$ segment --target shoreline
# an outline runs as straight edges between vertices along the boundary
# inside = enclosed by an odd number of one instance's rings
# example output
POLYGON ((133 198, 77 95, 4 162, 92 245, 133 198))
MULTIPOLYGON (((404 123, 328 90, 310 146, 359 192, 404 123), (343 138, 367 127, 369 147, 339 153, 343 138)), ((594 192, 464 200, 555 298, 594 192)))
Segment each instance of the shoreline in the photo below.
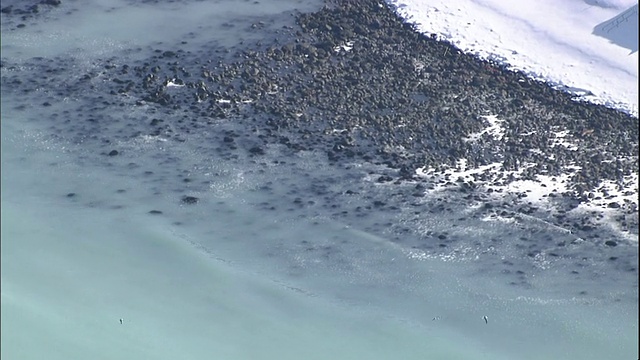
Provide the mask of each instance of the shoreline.
MULTIPOLYGON (((3 57, 3 92, 24 95, 18 107, 35 107, 51 116, 38 120, 48 125, 61 143, 91 150, 88 159, 133 175, 162 182, 161 171, 181 179, 186 171, 176 159, 158 159, 140 165, 131 143, 140 140, 164 148, 201 139, 202 156, 232 163, 246 162, 267 171, 274 152, 288 171, 301 171, 296 162, 310 154, 328 163, 327 168, 345 170, 340 186, 298 184, 296 195, 280 194, 306 216, 326 216, 370 227, 375 234, 387 234, 391 242, 411 236, 406 245, 446 256, 468 245, 464 233, 428 228, 430 214, 451 218, 451 226, 470 226, 484 219, 505 219, 521 225, 539 227, 556 241, 527 239, 513 249, 534 269, 540 256, 574 258, 573 250, 588 248, 589 256, 616 264, 624 272, 638 273, 633 258, 618 254, 637 248, 637 202, 605 198, 611 194, 605 179, 623 186, 628 176, 637 170, 638 119, 600 105, 576 103, 571 96, 498 65, 467 55, 448 43, 434 40, 417 32, 381 1, 371 1, 361 4, 333 4, 313 13, 298 13, 297 27, 282 29, 274 41, 243 45, 243 49, 230 49, 214 44, 204 48, 182 50, 180 44, 143 48, 134 53, 143 60, 99 59, 88 67, 79 65, 75 58, 32 59, 18 65, 3 57), (544 185, 554 178, 563 180, 562 188, 547 191, 548 207, 535 203, 533 189, 518 184, 544 185), (581 211, 593 200, 603 200, 608 212, 618 212, 613 220, 618 228, 609 228, 603 213, 581 211), (392 213, 397 222, 390 225, 368 220, 370 212, 392 213), (21 82, 32 73, 46 73, 48 78, 34 78, 21 82), (310 197, 318 199, 314 205, 296 199, 310 197), (420 174, 420 169, 433 169, 428 178, 420 174), (442 194, 430 196, 431 190, 444 187, 442 194), (75 103, 63 104, 63 98, 77 99, 75 103), (50 83, 66 85, 54 91, 50 83), (462 159, 465 168, 456 174, 462 159), (45 90, 35 95, 33 87, 45 90)), ((198 198, 189 192, 206 192, 208 183, 186 179, 177 200, 198 206, 198 198)), ((335 181, 318 173, 315 181, 322 184, 335 181)))

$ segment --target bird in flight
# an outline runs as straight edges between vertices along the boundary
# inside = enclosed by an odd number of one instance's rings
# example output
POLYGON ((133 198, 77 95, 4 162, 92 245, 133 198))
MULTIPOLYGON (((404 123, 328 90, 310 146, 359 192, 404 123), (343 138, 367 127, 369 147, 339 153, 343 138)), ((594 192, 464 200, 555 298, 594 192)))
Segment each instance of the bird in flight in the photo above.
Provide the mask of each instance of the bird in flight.
POLYGON ((488 324, 488 318, 485 314, 485 316, 483 316, 483 318, 486 324, 488 324))
POLYGON ((119 319, 121 325, 122 323, 123 325, 123 319, 119 319))

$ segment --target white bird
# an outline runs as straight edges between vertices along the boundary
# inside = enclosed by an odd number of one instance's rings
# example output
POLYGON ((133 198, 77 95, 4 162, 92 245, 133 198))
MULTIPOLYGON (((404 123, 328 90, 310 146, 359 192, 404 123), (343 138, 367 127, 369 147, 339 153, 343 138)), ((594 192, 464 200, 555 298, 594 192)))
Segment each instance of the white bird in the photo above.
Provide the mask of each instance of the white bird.
POLYGON ((486 324, 488 324, 488 318, 485 314, 485 316, 483 316, 483 318, 486 324))
POLYGON ((433 318, 432 321, 439 320, 440 320, 440 316, 437 316, 433 318))

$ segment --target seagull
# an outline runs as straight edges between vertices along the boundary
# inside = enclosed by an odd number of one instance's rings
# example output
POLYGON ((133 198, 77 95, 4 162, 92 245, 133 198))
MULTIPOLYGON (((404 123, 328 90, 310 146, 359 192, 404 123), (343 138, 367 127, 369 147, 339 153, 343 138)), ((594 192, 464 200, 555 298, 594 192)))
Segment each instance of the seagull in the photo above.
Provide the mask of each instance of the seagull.
POLYGON ((432 321, 439 320, 440 320, 440 316, 437 316, 433 318, 432 321))
POLYGON ((488 324, 488 318, 485 314, 485 316, 483 316, 483 318, 486 324, 488 324))
POLYGON ((121 325, 122 323, 123 325, 123 319, 119 319, 121 325))

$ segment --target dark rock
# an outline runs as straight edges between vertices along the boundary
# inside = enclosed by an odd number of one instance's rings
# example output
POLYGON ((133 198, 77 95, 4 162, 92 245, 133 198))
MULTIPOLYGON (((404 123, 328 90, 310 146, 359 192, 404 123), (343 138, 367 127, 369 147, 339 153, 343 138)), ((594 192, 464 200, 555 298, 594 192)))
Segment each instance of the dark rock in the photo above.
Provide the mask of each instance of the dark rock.
POLYGON ((609 240, 605 242, 606 247, 607 246, 614 247, 618 245, 616 241, 610 240, 609 240))
POLYGON ((620 208, 620 204, 616 202, 611 202, 606 206, 609 208, 620 208))
POLYGON ((199 198, 192 196, 184 196, 181 198, 181 202, 184 204, 196 204, 198 201, 199 203, 199 198))
POLYGON ((258 146, 255 146, 249 149, 249 153, 253 155, 264 155, 265 153, 264 149, 263 148, 258 146))
POLYGON ((108 155, 109 156, 115 156, 119 154, 120 153, 116 150, 113 150, 109 152, 108 155))
POLYGON ((62 1, 60 0, 42 0, 40 3, 44 5, 55 6, 57 6, 61 5, 62 1))
POLYGON ((162 214, 162 211, 156 210, 152 210, 147 213, 157 215, 159 214, 162 214))

